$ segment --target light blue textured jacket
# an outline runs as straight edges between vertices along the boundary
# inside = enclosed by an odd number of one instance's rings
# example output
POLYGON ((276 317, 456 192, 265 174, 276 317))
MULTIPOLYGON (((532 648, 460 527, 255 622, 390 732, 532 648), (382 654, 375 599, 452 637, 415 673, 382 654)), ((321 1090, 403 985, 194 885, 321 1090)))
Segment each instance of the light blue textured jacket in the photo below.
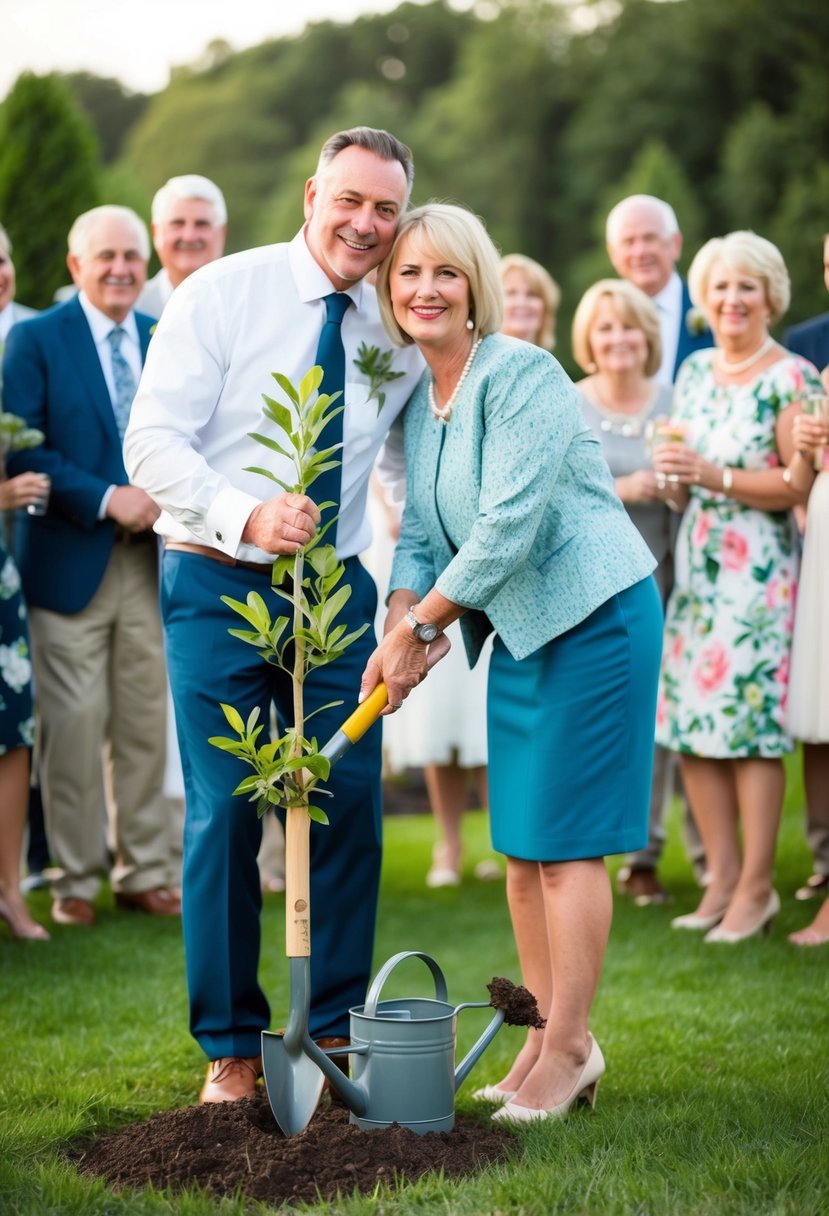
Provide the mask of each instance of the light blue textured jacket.
POLYGON ((470 664, 474 664, 491 625, 515 659, 521 659, 582 621, 610 597, 642 580, 656 564, 617 496, 599 443, 585 423, 576 390, 554 357, 539 348, 496 333, 483 339, 448 426, 433 418, 427 402, 428 371, 415 390, 405 411, 406 504, 390 580, 391 589, 409 588, 421 599, 434 585, 445 597, 470 609, 460 620, 470 664))

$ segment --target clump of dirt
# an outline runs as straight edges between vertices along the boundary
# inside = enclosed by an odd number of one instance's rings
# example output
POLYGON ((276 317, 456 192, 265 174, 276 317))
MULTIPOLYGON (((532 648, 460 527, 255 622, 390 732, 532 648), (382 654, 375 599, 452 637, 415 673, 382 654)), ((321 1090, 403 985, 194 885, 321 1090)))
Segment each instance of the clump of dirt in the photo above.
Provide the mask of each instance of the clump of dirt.
POLYGON ((276 1124, 265 1094, 259 1091, 252 1098, 162 1112, 145 1121, 70 1148, 69 1159, 82 1174, 103 1178, 114 1191, 147 1187, 181 1189, 196 1185, 220 1197, 241 1190, 247 1197, 276 1205, 330 1201, 355 1191, 371 1192, 378 1182, 394 1183, 399 1177, 412 1181, 430 1171, 443 1171, 445 1178, 456 1179, 508 1158, 515 1142, 507 1130, 459 1114, 452 1132, 421 1135, 397 1125, 366 1132, 348 1122, 348 1112, 341 1106, 322 1104, 303 1133, 286 1139, 276 1124))
POLYGON ((542 1018, 534 995, 522 986, 516 986, 508 979, 496 976, 487 986, 490 996, 490 1005, 497 1009, 503 1010, 505 1014, 504 1020, 507 1025, 532 1027, 538 1029, 544 1029, 547 1020, 542 1018))

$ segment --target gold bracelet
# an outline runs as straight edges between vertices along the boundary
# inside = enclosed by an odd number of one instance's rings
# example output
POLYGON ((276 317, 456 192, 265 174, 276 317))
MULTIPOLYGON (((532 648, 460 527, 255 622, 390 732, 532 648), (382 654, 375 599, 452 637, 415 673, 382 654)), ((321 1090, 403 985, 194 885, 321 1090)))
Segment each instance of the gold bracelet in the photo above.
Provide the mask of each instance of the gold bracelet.
POLYGON ((723 470, 722 479, 722 491, 726 494, 731 494, 733 483, 733 472, 730 466, 725 466, 723 470))

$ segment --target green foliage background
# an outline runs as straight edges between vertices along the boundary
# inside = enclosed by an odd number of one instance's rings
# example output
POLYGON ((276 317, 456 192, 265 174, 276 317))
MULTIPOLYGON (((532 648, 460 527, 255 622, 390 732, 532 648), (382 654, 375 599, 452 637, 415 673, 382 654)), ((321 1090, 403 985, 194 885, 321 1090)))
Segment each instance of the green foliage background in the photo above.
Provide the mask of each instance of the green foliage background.
MULTIPOLYGON (((412 146, 417 164, 414 203, 437 197, 462 201, 483 216, 502 251, 523 251, 543 262, 564 287, 560 332, 565 359, 569 319, 585 286, 610 269, 603 248, 603 221, 610 204, 635 189, 658 193, 676 206, 685 237, 684 265, 703 240, 738 227, 753 227, 782 247, 795 287, 787 323, 826 310, 820 271, 821 237, 829 225, 829 91, 826 87, 829 7, 823 0, 727 0, 587 0, 577 5, 551 0, 491 0, 460 13, 446 0, 433 0, 343 24, 327 21, 309 25, 300 36, 273 40, 239 53, 214 42, 195 65, 176 70, 167 88, 152 97, 129 96, 116 83, 78 75, 66 78, 103 148, 102 197, 139 207, 147 217, 152 193, 169 175, 202 172, 218 181, 229 200, 229 250, 291 237, 302 220, 301 193, 326 134, 355 123, 387 126, 412 146)), ((17 211, 12 235, 22 256, 28 220, 17 211)), ((11 228, 4 181, 0 156, 0 217, 11 228)))

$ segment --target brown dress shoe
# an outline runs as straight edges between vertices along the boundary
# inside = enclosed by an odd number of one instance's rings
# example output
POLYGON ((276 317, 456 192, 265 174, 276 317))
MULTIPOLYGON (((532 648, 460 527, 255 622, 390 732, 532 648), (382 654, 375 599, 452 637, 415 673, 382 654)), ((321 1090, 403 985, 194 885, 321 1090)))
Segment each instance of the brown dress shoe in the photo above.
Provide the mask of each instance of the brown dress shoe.
MULTIPOLYGON (((314 1040, 321 1049, 342 1048, 349 1048, 351 1038, 338 1036, 329 1036, 314 1040)), ((342 1071, 347 1079, 349 1075, 349 1058, 347 1053, 330 1056, 331 1061, 342 1071)), ((322 1092, 330 1092, 331 1101, 339 1105, 344 1105, 344 1100, 335 1088, 331 1084, 327 1077, 322 1092)))
POLYGON ((211 1062, 208 1068, 207 1077, 199 1098, 201 1104, 236 1101, 242 1098, 253 1096, 257 1081, 262 1072, 262 1061, 261 1056, 251 1058, 235 1057, 223 1057, 211 1062))
POLYGON ((53 899, 51 914, 53 922, 60 925, 73 925, 89 927, 94 926, 96 922, 96 916, 94 908, 90 901, 72 897, 53 899))
POLYGON ((115 896, 116 905, 122 908, 142 911, 150 915, 159 916, 179 916, 181 912, 181 898, 166 888, 161 887, 136 893, 117 892, 115 896))
POLYGON ((617 890, 621 893, 632 897, 634 903, 638 906, 645 906, 669 903, 669 894, 659 881, 653 869, 632 869, 624 866, 617 874, 617 890))

